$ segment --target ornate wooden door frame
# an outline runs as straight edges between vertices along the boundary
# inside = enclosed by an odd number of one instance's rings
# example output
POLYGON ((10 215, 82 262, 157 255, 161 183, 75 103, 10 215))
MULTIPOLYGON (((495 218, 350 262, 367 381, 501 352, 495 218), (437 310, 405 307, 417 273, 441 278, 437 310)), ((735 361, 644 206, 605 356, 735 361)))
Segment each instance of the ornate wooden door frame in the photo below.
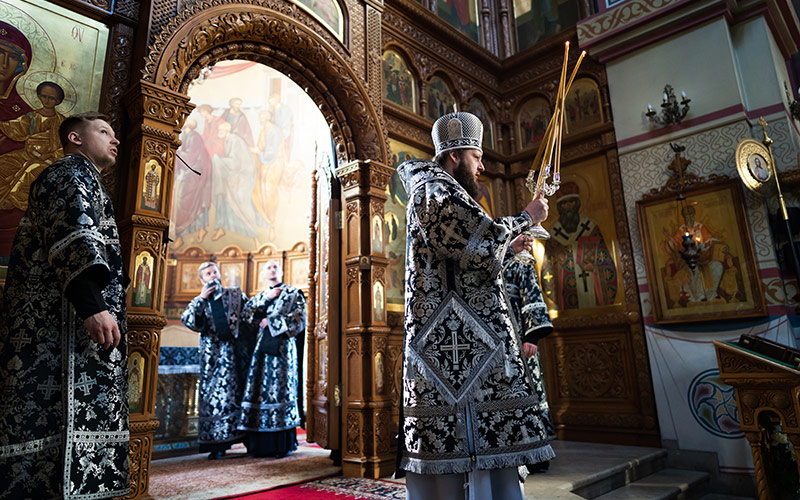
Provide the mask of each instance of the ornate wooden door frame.
MULTIPOLYGON (((120 226, 129 269, 133 270, 136 255, 146 251, 154 258, 152 292, 149 307, 131 307, 128 318, 130 354, 139 353, 144 359, 144 376, 141 411, 131 415, 131 498, 148 498, 149 472, 154 430, 158 426, 154 411, 161 329, 166 323, 163 308, 163 292, 165 280, 167 237, 170 214, 175 153, 180 144, 178 137, 185 120, 194 107, 187 94, 189 83, 197 77, 202 69, 222 60, 238 58, 259 62, 281 71, 301 86, 316 103, 330 125, 338 164, 360 158, 386 162, 387 146, 380 118, 380 101, 376 106, 370 99, 376 85, 374 76, 370 77, 369 93, 349 63, 315 31, 291 16, 294 9, 289 2, 270 2, 269 8, 266 4, 228 3, 222 5, 206 1, 191 5, 170 21, 156 37, 144 64, 143 77, 126 95, 130 131, 126 140, 130 148, 129 183, 127 202, 120 226), (156 162, 162 171, 158 207, 141 203, 139 194, 147 166, 156 162)), ((380 76, 380 59, 368 59, 372 75, 380 76)), ((337 324, 330 333, 340 335, 337 324)))

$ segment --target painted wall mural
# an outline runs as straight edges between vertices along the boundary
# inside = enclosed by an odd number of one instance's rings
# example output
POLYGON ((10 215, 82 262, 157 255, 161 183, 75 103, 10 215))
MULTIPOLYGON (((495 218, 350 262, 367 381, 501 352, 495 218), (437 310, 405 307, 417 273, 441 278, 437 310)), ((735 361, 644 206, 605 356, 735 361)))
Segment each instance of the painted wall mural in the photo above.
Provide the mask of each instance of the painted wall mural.
POLYGON ((477 5, 477 0, 437 0, 437 12, 439 16, 475 42, 480 42, 478 26, 477 5))
POLYGON ((551 108, 549 102, 543 97, 539 96, 535 96, 524 102, 519 111, 517 121, 517 125, 519 137, 519 149, 525 149, 536 144, 544 137, 551 115, 551 108))
POLYGON ((433 121, 444 115, 458 110, 455 97, 452 91, 446 82, 441 78, 433 75, 425 89, 425 94, 427 102, 427 118, 433 121))
POLYGON ((483 147, 485 148, 494 149, 494 124, 483 101, 477 97, 473 97, 468 103, 465 111, 472 113, 480 119, 484 126, 483 141, 483 147))
POLYGON ((518 46, 518 50, 521 51, 576 24, 578 19, 577 2, 570 0, 514 0, 514 14, 516 23, 518 46))
POLYGON ((599 90, 596 82, 589 78, 579 78, 574 82, 566 99, 565 106, 565 122, 567 133, 573 133, 599 123, 603 121, 602 109, 599 90))
POLYGON ((9 63, 0 65, 0 265, 6 264, 16 230, 27 206, 30 184, 46 167, 63 155, 57 131, 64 118, 74 113, 97 109, 99 105, 103 71, 109 31, 105 25, 49 3, 20 0, 2 0, 0 4, 0 58, 9 63))
POLYGON ((193 244, 210 253, 221 251, 225 246, 236 245, 245 252, 255 251, 267 242, 278 248, 291 248, 299 241, 307 241, 312 176, 316 150, 330 149, 331 141, 327 123, 313 101, 301 88, 280 72, 254 62, 235 60, 218 63, 202 81, 198 81, 189 88, 189 95, 197 107, 186 121, 181 135, 182 145, 178 150, 172 203, 171 250, 180 252, 193 244))
POLYGON ((382 58, 384 99, 388 100, 405 108, 412 112, 416 113, 417 106, 416 102, 417 98, 416 84, 415 79, 408 66, 404 58, 397 52, 390 50, 386 50, 382 58))
POLYGON ((291 0, 297 5, 317 19, 341 41, 343 41, 344 35, 344 18, 341 7, 336 0, 291 0))

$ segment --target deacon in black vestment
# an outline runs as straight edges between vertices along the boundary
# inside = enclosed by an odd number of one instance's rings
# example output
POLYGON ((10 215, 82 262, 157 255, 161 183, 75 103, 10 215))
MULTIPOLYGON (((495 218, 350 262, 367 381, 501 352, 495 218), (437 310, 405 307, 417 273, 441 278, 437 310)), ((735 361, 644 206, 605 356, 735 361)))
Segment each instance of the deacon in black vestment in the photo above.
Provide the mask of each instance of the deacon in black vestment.
POLYGON ((72 499, 121 497, 128 493, 128 425, 125 291, 130 281, 125 274, 112 204, 101 181, 100 170, 114 166, 119 143, 105 117, 96 113, 84 113, 65 119, 58 132, 66 156, 45 169, 31 186, 28 207, 19 227, 11 253, 0 328, 0 498, 57 498, 72 499))
POLYGON ((200 347, 201 361, 198 440, 200 452, 209 452, 209 459, 220 459, 230 446, 244 437, 244 433, 237 430, 244 377, 252 348, 248 343, 248 336, 240 334, 239 326, 242 309, 248 298, 238 287, 221 287, 219 267, 213 262, 207 262, 199 266, 199 275, 204 284, 201 294, 193 299, 187 306, 181 318, 186 327, 200 333, 200 347))

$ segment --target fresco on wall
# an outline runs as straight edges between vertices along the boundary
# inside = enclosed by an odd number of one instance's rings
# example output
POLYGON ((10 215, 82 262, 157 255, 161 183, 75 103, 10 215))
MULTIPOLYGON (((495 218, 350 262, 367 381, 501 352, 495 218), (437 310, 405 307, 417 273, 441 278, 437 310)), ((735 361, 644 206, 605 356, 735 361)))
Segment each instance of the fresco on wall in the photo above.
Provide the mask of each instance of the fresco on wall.
POLYGON ((382 58, 384 99, 388 100, 405 108, 412 112, 416 112, 416 87, 415 80, 404 59, 401 55, 394 51, 390 50, 386 50, 382 58))
POLYGON ((565 123, 567 133, 572 133, 602 122, 603 120, 599 89, 595 81, 589 78, 582 78, 575 80, 565 101, 565 123))
POLYGON ((517 34, 518 50, 521 51, 576 24, 578 19, 577 1, 572 0, 514 0, 514 12, 517 34))
POLYGON ((344 20, 341 8, 335 0, 293 0, 291 1, 316 18, 324 25, 341 41, 343 40, 344 20))
POLYGON ((437 12, 439 16, 475 42, 479 42, 478 20, 477 11, 477 0, 437 0, 437 12))
POLYGON ((538 96, 529 99, 524 103, 520 109, 517 122, 520 145, 520 149, 524 149, 532 146, 538 143, 544 136, 552 113, 549 102, 543 97, 538 96))
POLYGON ((278 248, 291 248, 299 241, 307 241, 312 177, 316 145, 331 145, 331 137, 326 121, 313 101, 301 88, 280 72, 254 62, 235 60, 218 63, 207 76, 190 87, 188 94, 197 106, 185 122, 176 164, 172 202, 171 249, 179 252, 194 244, 209 253, 219 252, 226 246, 235 245, 245 252, 257 250, 267 242, 278 248), (192 172, 183 162, 199 173, 192 172))
POLYGON ((0 57, 13 64, 0 66, 0 265, 6 264, 16 230, 27 206, 30 184, 47 166, 63 155, 57 131, 65 117, 75 113, 98 109, 108 34, 108 29, 105 25, 52 4, 19 0, 0 1, 0 57))
MULTIPOLYGON (((404 282, 405 260, 406 230, 406 215, 407 195, 396 171, 392 176, 386 189, 387 200, 384 207, 385 235, 384 251, 388 260, 386 288, 385 292, 386 302, 386 310, 391 311, 403 311, 404 305, 404 282)), ((390 138, 389 145, 392 152, 391 159, 391 164, 394 169, 407 160, 418 158, 429 159, 433 155, 390 138)))
POLYGON ((427 118, 433 121, 444 115, 458 110, 453 92, 442 78, 435 76, 430 79, 425 89, 425 94, 427 102, 427 118))
POLYGON ((494 149, 494 125, 484 103, 479 98, 475 97, 468 102, 465 111, 472 113, 480 119, 484 126, 483 141, 483 147, 485 148, 494 149))

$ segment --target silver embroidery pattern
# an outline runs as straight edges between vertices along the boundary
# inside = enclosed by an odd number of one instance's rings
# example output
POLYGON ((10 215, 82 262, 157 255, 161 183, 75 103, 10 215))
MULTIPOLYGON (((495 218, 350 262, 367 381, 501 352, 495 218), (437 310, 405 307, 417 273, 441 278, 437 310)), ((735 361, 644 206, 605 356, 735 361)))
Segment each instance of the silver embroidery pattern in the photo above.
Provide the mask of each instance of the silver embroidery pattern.
POLYGON ((398 173, 408 193, 404 345, 403 388, 402 455, 399 467, 419 474, 448 474, 532 464, 554 456, 537 413, 529 410, 540 401, 530 384, 522 354, 522 343, 513 326, 502 282, 503 259, 511 239, 531 225, 531 219, 526 213, 492 220, 454 179, 433 162, 413 160, 400 165, 398 173), (448 289, 448 268, 452 274, 452 289, 448 289))

